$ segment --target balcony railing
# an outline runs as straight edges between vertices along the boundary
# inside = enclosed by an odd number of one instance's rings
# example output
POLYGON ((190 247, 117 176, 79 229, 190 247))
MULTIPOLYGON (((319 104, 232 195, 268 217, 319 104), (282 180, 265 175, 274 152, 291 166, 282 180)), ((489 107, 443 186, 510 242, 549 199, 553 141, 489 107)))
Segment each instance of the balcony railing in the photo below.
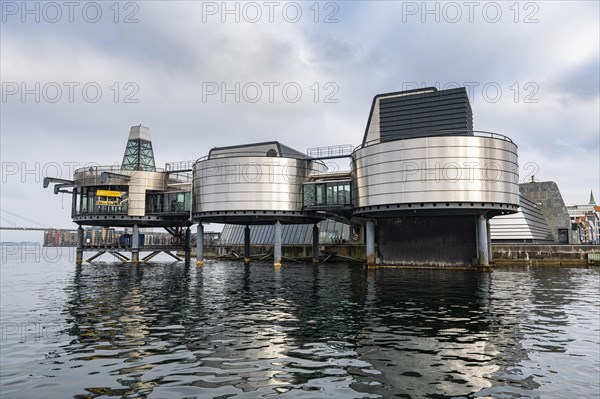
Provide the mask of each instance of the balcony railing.
POLYGON ((312 148, 307 149, 307 154, 309 158, 317 159, 330 158, 338 158, 350 156, 353 152, 353 148, 352 144, 345 144, 333 146, 312 148))
POLYGON ((356 147, 354 151, 368 146, 385 142, 413 139, 416 138, 440 137, 447 136, 464 136, 485 137, 498 139, 513 143, 513 141, 508 137, 498 133, 483 131, 448 130, 446 131, 420 132, 416 131, 410 134, 403 136, 395 136, 386 140, 387 139, 378 138, 364 143, 356 147))

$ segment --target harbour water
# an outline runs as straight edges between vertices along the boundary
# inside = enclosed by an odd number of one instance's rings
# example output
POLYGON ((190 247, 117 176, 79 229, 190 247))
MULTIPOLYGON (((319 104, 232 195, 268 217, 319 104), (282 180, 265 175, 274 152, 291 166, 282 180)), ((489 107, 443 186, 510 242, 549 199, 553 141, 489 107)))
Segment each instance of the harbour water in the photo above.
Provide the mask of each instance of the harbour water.
POLYGON ((437 398, 462 397, 519 398, 599 398, 600 392, 600 268, 500 268, 491 273, 434 270, 368 269, 359 264, 285 264, 280 270, 265 262, 246 266, 239 262, 206 261, 204 268, 161 260, 140 267, 108 261, 75 267, 71 247, 42 254, 3 252, 1 270, 1 398, 85 398, 104 397, 147 398, 437 398))

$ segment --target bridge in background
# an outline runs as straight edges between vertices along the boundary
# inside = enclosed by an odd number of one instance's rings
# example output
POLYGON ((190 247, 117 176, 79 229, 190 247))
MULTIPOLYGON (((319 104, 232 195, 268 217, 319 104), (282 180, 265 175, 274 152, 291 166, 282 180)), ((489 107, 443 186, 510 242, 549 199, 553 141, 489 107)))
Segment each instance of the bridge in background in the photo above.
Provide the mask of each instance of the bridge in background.
POLYGON ((10 227, 0 226, 0 230, 27 231, 44 231, 48 230, 65 231, 72 231, 74 232, 78 230, 74 229, 54 228, 50 227, 46 228, 42 227, 10 227))
POLYGON ((2 221, 2 225, 0 225, 0 230, 17 231, 44 231, 48 230, 63 231, 76 231, 76 229, 70 228, 56 228, 48 226, 26 217, 10 211, 0 208, 0 220, 2 221), (11 218, 17 218, 23 221, 21 222, 16 222, 11 218), (23 224, 27 224, 29 226, 23 226, 23 224), (7 216, 10 215, 10 218, 7 216))

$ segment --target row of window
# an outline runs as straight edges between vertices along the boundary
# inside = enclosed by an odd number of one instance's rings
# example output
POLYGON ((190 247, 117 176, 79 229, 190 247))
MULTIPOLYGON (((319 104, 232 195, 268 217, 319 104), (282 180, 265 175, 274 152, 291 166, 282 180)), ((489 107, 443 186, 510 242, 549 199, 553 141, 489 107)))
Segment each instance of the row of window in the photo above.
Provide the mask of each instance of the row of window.
POLYGON ((191 208, 191 192, 174 192, 172 193, 164 193, 148 194, 146 200, 146 214, 163 213, 172 213, 189 212, 191 208))
MULTIPOLYGON (((75 198, 75 215, 88 214, 127 214, 128 210, 128 196, 127 187, 115 186, 106 191, 106 187, 83 187, 79 189, 79 193, 75 198)), ((146 214, 167 213, 174 213, 189 212, 191 208, 191 192, 170 192, 168 193, 148 193, 146 199, 146 214)))
POLYGON ((335 182, 307 183, 303 185, 303 206, 307 207, 324 206, 347 206, 352 204, 351 189, 351 185, 350 181, 337 181, 335 182))
MULTIPOLYGON (((82 187, 76 201, 75 214, 95 214, 99 213, 114 214, 127 214, 128 204, 128 198, 127 187, 121 187, 117 186, 107 190, 101 187, 82 187)), ((352 204, 350 181, 337 181, 335 182, 310 183, 303 185, 303 206, 308 207, 331 206, 348 206, 352 204)), ((167 193, 152 193, 147 195, 146 202, 146 213, 150 214, 163 213, 172 213, 189 212, 191 208, 191 192, 169 192, 167 193)))
POLYGON ((126 187, 114 186, 108 190, 104 187, 85 187, 79 188, 79 194, 75 198, 75 214, 127 214, 128 206, 126 187))

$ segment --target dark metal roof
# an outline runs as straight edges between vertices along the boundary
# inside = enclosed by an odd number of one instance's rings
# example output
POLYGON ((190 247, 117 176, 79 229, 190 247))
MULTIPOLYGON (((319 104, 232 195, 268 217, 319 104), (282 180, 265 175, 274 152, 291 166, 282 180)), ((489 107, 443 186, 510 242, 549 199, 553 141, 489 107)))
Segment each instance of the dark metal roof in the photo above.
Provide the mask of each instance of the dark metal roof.
POLYGON ((466 135, 473 131, 473 122, 472 111, 465 87, 438 91, 434 86, 420 89, 381 94, 374 97, 363 140, 363 145, 368 141, 367 137, 374 113, 379 113, 379 140, 383 142, 405 138, 438 135, 443 135, 451 131, 462 131, 466 135))
POLYGON ((277 141, 268 141, 266 142, 259 142, 239 145, 220 147, 215 147, 210 150, 208 155, 208 159, 236 156, 271 156, 300 159, 306 159, 308 158, 306 154, 300 151, 296 150, 277 141), (275 150, 276 154, 272 155, 268 155, 267 151, 271 148, 275 150))

